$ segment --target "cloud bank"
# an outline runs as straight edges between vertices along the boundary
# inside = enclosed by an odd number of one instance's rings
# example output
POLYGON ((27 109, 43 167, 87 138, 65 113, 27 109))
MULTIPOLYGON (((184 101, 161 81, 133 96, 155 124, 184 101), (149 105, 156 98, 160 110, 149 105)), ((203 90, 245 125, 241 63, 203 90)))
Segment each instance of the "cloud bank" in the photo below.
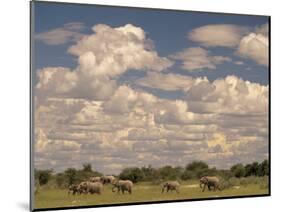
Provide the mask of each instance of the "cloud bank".
MULTIPOLYGON (((268 156, 268 86, 244 80, 233 75, 211 81, 206 77, 194 77, 177 74, 170 71, 173 64, 172 58, 160 56, 142 28, 129 24, 118 27, 112 27, 100 24, 93 27, 93 33, 82 37, 68 49, 69 53, 77 57, 77 67, 73 69, 62 67, 46 67, 37 71, 37 82, 35 90, 35 167, 40 168, 54 168, 57 172, 69 167, 79 167, 84 163, 91 163, 95 169, 106 174, 116 174, 125 167, 132 166, 142 166, 150 164, 154 166, 173 165, 179 165, 183 166, 194 160, 203 160, 220 168, 227 168, 233 164, 239 162, 246 163, 255 160, 261 161, 268 156), (130 85, 120 83, 119 78, 124 74, 134 70, 141 71, 145 75, 135 80, 134 84, 130 85), (182 92, 181 98, 165 98, 147 89, 168 92, 182 92)), ((188 71, 203 68, 213 69, 223 62, 230 62, 230 58, 211 54, 208 50, 201 48, 189 48, 175 56, 183 63, 188 62, 188 71)), ((70 26, 73 30, 77 30, 75 25, 70 26)))

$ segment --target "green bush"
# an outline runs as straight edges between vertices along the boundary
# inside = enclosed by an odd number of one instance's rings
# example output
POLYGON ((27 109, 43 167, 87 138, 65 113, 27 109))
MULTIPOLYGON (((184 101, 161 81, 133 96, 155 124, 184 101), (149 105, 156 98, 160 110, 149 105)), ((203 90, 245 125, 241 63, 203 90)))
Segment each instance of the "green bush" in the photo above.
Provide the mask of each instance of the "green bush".
POLYGON ((38 182, 40 186, 47 184, 50 179, 51 179, 53 170, 49 169, 51 170, 35 170, 35 178, 38 182))
POLYGON ((233 185, 232 186, 229 180, 222 180, 220 183, 220 188, 223 189, 228 189, 232 187, 233 185))
POLYGON ((143 172, 138 168, 136 167, 132 167, 134 168, 126 168, 120 173, 119 178, 125 180, 130 180, 134 183, 136 183, 142 180, 143 180, 144 176, 143 172))
POLYGON ((245 176, 246 172, 245 167, 244 168, 243 164, 239 163, 240 164, 237 164, 231 167, 231 171, 232 171, 235 177, 240 178, 245 176))
POLYGON ((228 180, 230 184, 232 187, 235 186, 240 186, 240 179, 237 178, 237 177, 233 177, 228 180))
POLYGON ((182 173, 181 178, 183 180, 195 179, 196 177, 196 173, 193 173, 195 172, 188 170, 186 170, 182 173))

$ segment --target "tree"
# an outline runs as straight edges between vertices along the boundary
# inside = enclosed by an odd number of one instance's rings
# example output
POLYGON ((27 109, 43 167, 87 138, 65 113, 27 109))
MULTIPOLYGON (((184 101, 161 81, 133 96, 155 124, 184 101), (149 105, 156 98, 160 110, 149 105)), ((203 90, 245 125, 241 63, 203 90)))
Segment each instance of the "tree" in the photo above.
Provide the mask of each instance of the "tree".
POLYGON ((264 176, 269 175, 269 165, 268 160, 264 160, 263 162, 259 164, 258 169, 258 176, 264 176))
POLYGON ((119 178, 125 180, 130 180, 134 183, 138 182, 142 180, 143 180, 144 176, 143 172, 137 167, 133 167, 131 168, 126 168, 120 173, 119 178))
POLYGON ((87 172, 93 172, 92 167, 90 163, 86 163, 82 165, 84 166, 83 167, 82 171, 87 172))
POLYGON ((70 185, 74 184, 77 180, 78 176, 77 171, 75 168, 67 168, 69 169, 65 170, 65 177, 66 175, 68 185, 70 185))
POLYGON ((245 177, 251 176, 252 174, 252 165, 251 164, 247 164, 245 167, 245 177))
POLYGON ((187 180, 196 178, 196 173, 194 171, 186 170, 182 173, 181 178, 183 180, 187 180))
POLYGON ((194 161, 190 163, 186 166, 186 170, 194 171, 198 170, 207 169, 209 168, 208 164, 202 161, 194 161))
POLYGON ((141 167, 141 170, 144 176, 143 180, 148 181, 156 180, 155 179, 157 170, 150 165, 147 167, 141 167))
POLYGON ((253 162, 251 165, 251 175, 258 176, 259 164, 258 162, 253 162))
POLYGON ((245 166, 244 168, 243 164, 239 163, 240 164, 237 164, 231 167, 231 171, 232 171, 235 177, 240 178, 245 176, 246 171, 245 170, 245 166))
POLYGON ((54 170, 49 169, 51 170, 35 170, 35 179, 38 180, 40 186, 43 185, 47 184, 51 177, 51 175, 53 171, 54 170))
POLYGON ((186 165, 185 171, 190 171, 185 173, 188 174, 186 173, 193 172, 192 176, 193 175, 195 175, 196 178, 199 178, 203 176, 208 174, 209 168, 208 164, 202 161, 194 161, 186 165))
POLYGON ((175 180, 181 177, 182 173, 183 173, 183 169, 180 167, 175 167, 175 168, 171 166, 164 166, 159 169, 159 172, 161 179, 171 180, 175 180))

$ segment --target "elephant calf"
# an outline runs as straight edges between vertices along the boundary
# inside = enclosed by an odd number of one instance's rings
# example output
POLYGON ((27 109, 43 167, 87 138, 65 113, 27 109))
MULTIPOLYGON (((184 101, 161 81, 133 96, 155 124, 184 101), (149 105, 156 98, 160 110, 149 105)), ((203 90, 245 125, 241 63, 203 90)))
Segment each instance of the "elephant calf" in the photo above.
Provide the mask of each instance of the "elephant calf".
POLYGON ((178 181, 167 181, 169 182, 165 182, 162 187, 162 194, 166 189, 166 193, 167 192, 175 190, 178 194, 179 193, 179 189, 180 185, 178 181))
POLYGON ((202 192, 204 192, 207 185, 209 192, 213 186, 213 190, 215 191, 218 190, 216 189, 221 190, 219 186, 220 182, 218 177, 214 176, 203 176, 200 180, 200 187, 201 189, 203 184, 203 187, 202 192))
POLYGON ((130 195, 132 192, 133 185, 132 181, 128 180, 118 180, 114 182, 113 181, 113 185, 112 192, 115 192, 116 187, 117 188, 117 192, 120 193, 120 189, 123 195, 124 194, 126 190, 130 195))

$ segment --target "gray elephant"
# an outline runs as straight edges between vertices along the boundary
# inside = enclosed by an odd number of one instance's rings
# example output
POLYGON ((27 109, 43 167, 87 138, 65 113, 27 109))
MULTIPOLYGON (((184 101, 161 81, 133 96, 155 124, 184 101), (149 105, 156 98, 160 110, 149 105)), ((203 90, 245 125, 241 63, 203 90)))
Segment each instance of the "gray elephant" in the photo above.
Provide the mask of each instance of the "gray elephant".
POLYGON ((100 182, 91 182, 86 186, 88 186, 87 191, 88 193, 92 194, 96 193, 97 194, 101 194, 101 193, 103 189, 103 184, 100 182))
POLYGON ((221 190, 219 186, 220 185, 220 181, 218 177, 214 176, 203 176, 200 180, 200 187, 201 189, 203 184, 203 187, 202 192, 204 192, 207 185, 209 191, 210 191, 212 187, 214 191, 219 190, 221 190))
POLYGON ((78 186, 78 193, 81 194, 88 194, 88 193, 92 194, 97 193, 97 194, 101 194, 101 192, 103 188, 103 184, 101 182, 97 182, 83 181, 85 182, 81 182, 78 186))
POLYGON ((129 194, 133 194, 132 193, 133 184, 132 181, 128 180, 117 180, 114 182, 113 183, 112 193, 113 191, 114 193, 117 188, 117 192, 120 193, 121 190, 122 194, 124 194, 126 190, 127 191, 128 191, 129 194))
POLYGON ((92 182, 102 182, 101 179, 101 177, 90 177, 89 181, 92 182))
POLYGON ((75 184, 71 185, 68 187, 68 194, 71 194, 71 192, 73 196, 74 195, 80 193, 79 190, 79 185, 73 185, 75 184))
POLYGON ((178 193, 179 193, 179 189, 180 185, 178 181, 167 181, 169 182, 165 182, 162 186, 162 194, 166 189, 166 192, 173 191, 173 190, 177 192, 178 193))
POLYGON ((113 184, 113 182, 117 179, 113 176, 102 176, 101 178, 101 182, 104 184, 113 184))

